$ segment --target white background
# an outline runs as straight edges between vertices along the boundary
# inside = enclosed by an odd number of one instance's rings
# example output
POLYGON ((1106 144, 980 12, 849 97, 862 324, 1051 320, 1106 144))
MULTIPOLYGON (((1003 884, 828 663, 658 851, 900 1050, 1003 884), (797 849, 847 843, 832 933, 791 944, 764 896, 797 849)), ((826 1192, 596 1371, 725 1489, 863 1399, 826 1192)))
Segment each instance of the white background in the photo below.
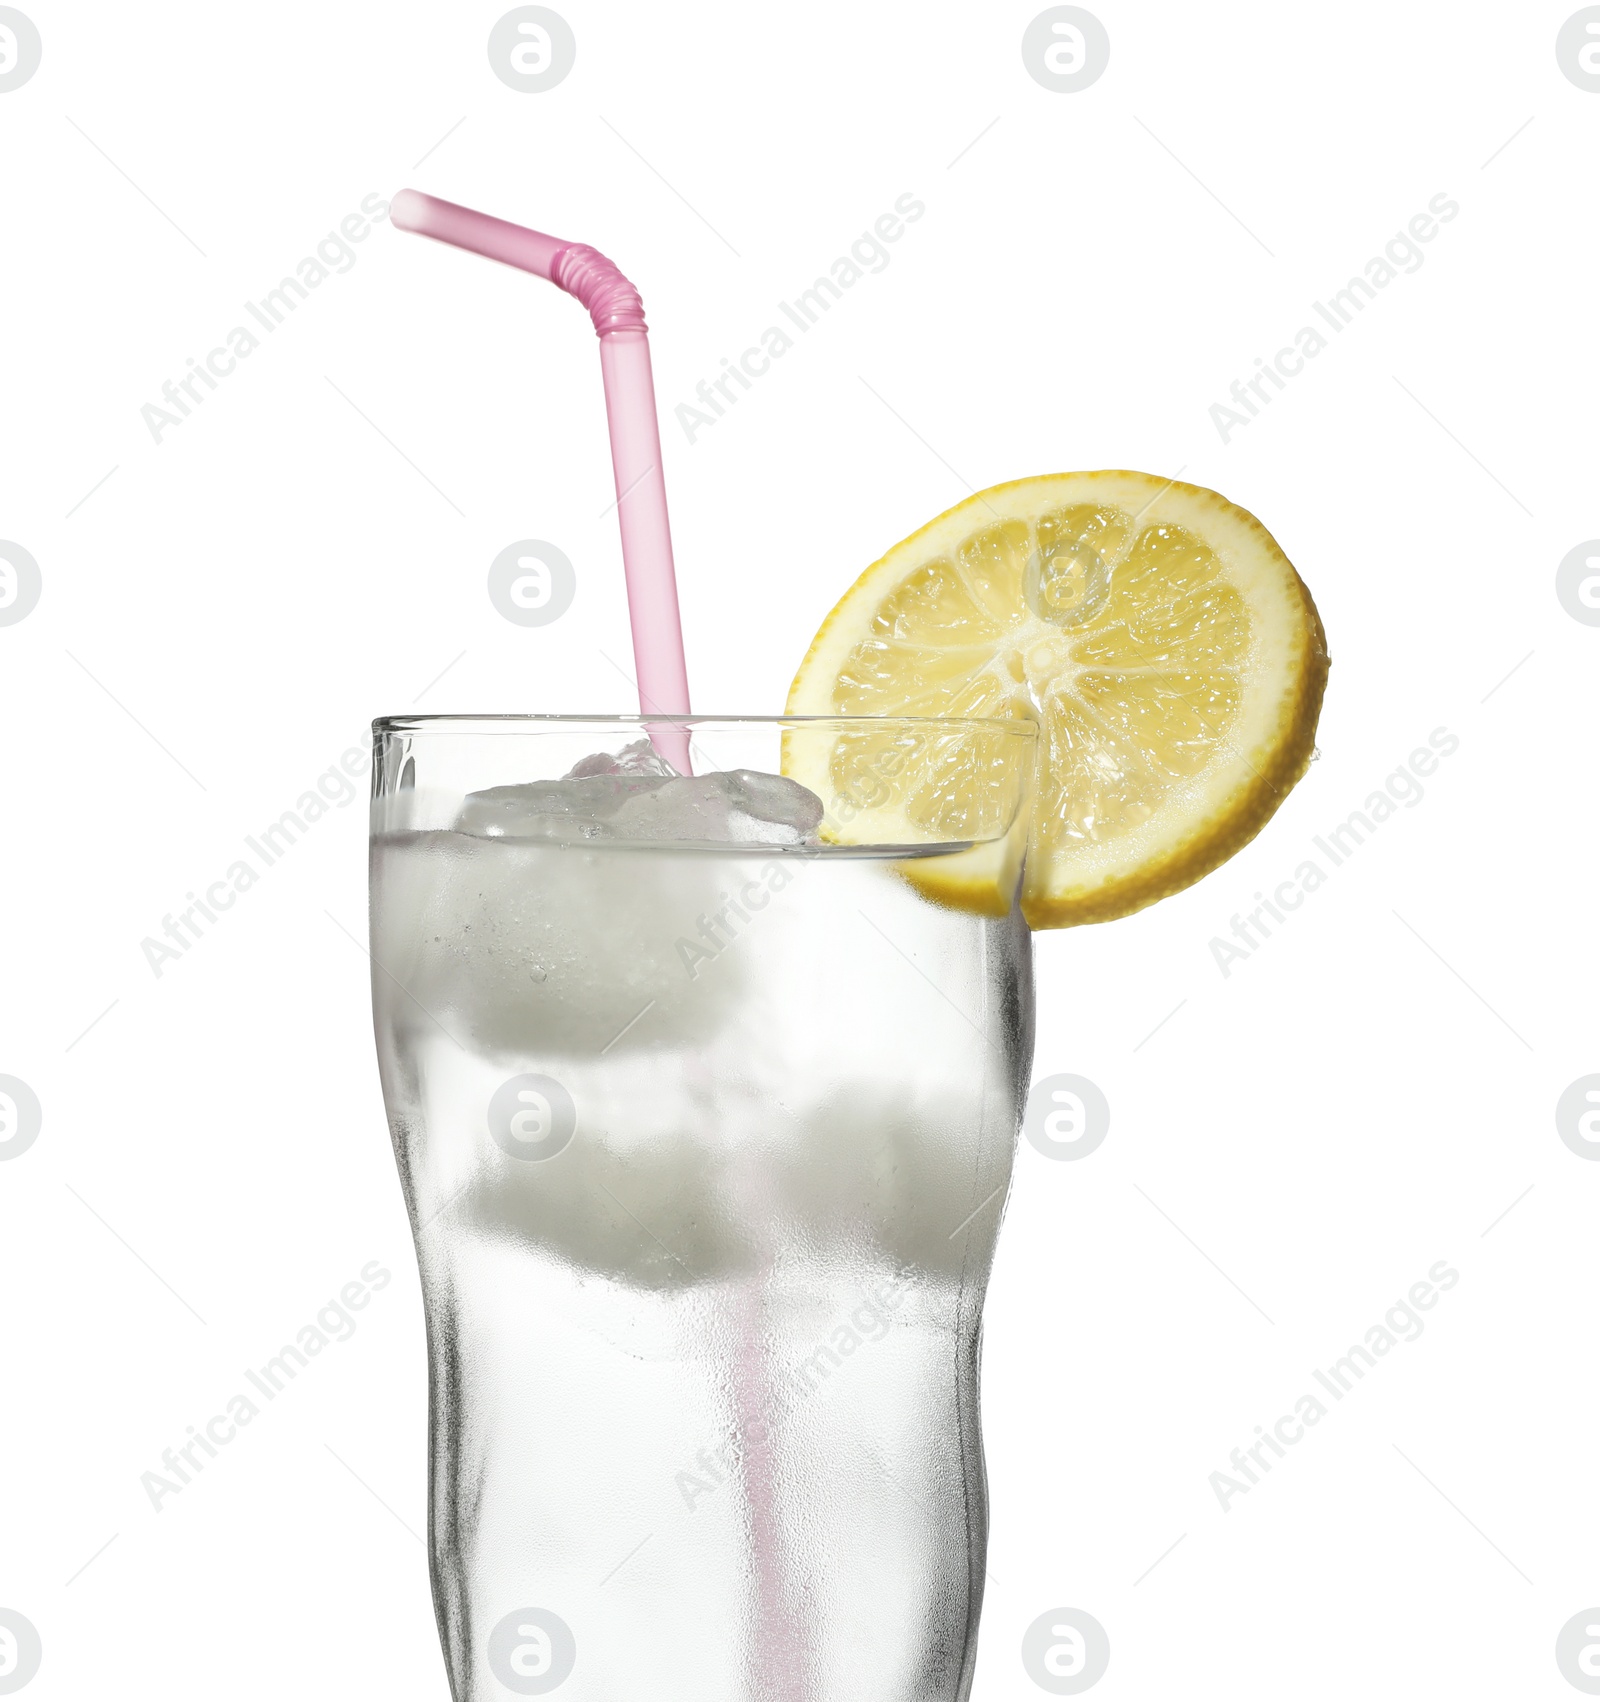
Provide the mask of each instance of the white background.
POLYGON ((1111 67, 1083 93, 1050 93, 1026 74, 1018 48, 1038 5, 561 5, 579 43, 573 74, 548 94, 516 93, 491 75, 484 44, 504 5, 27 5, 45 46, 39 74, 0 101, 4 332, 0 529, 40 562, 43 598, 0 638, 6 812, 0 1060, 44 1105, 38 1142, 0 1169, 0 1604, 30 1618, 45 1648, 29 1697, 444 1697, 422 1546, 425 1377, 419 1291, 373 1065, 364 934, 364 807, 337 808, 158 979, 140 946, 387 712, 628 710, 627 636, 595 344, 580 309, 543 285, 383 226, 159 445, 139 416, 364 198, 411 184, 604 249, 640 284, 650 317, 696 707, 772 713, 817 623, 863 564, 973 488, 1039 471, 1127 465, 1216 487, 1263 518, 1315 591, 1335 656, 1316 765, 1261 838, 1193 890, 1122 923, 1040 937, 1037 1074, 1085 1074, 1111 1101, 1110 1138, 1081 1163, 1052 1163, 1024 1144, 988 1307, 983 1391, 994 1522, 975 1696, 1029 1699, 1022 1632, 1056 1606, 1093 1613, 1112 1639, 1103 1697, 1563 1697, 1556 1631, 1599 1599, 1594 1406, 1599 1174, 1556 1138, 1556 1097, 1595 1069, 1594 734, 1600 636, 1557 602, 1556 563, 1600 528, 1594 457, 1597 96, 1561 76, 1553 46, 1570 4, 1100 4, 1111 67), (359 1323, 159 1514, 139 1480, 371 1259, 395 1273, 359 1323), (714 427, 689 443, 671 413, 908 190, 927 216, 714 427), (1260 1485, 1222 1511, 1207 1481, 1441 1258, 1460 1284, 1260 1485), (1441 726, 1461 748, 1285 926, 1224 978, 1208 945, 1441 726), (1208 413, 1441 191, 1461 214, 1251 425, 1224 444, 1208 413), (484 593, 490 558, 522 536, 555 541, 576 565, 577 600, 551 628, 512 627, 484 593))

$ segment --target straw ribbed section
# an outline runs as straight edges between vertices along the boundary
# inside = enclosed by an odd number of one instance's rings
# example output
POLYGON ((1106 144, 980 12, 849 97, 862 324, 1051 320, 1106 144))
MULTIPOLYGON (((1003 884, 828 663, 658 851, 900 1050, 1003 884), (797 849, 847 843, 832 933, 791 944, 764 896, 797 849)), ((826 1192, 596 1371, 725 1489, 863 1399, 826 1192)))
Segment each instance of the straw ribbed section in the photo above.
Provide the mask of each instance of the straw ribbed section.
POLYGON ((642 299, 634 286, 607 257, 587 245, 573 244, 562 249, 552 261, 550 275, 552 281, 579 300, 589 310, 597 334, 602 337, 621 331, 647 331, 642 299))

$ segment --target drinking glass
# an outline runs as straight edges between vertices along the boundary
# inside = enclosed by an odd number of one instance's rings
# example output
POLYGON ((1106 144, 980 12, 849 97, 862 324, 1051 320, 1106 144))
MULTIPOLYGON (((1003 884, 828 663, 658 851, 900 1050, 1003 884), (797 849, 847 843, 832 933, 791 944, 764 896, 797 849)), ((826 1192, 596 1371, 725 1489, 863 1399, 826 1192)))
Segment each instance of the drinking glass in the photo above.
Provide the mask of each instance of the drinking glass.
POLYGON ((581 1702, 955 1702, 969 1693, 982 1592, 987 1516, 978 1404, 980 1318, 1032 1056, 1031 936, 1015 907, 984 915, 944 902, 967 874, 1018 870, 1036 735, 1028 720, 402 717, 376 722, 370 915, 375 1023, 382 1086, 422 1280, 430 1367, 430 1561, 440 1635, 456 1702, 546 1693, 581 1702), (613 838, 584 821, 519 827, 517 788, 686 742, 696 773, 738 791, 777 771, 801 777, 823 804, 813 843, 759 843, 748 824, 671 820, 650 840, 613 838))

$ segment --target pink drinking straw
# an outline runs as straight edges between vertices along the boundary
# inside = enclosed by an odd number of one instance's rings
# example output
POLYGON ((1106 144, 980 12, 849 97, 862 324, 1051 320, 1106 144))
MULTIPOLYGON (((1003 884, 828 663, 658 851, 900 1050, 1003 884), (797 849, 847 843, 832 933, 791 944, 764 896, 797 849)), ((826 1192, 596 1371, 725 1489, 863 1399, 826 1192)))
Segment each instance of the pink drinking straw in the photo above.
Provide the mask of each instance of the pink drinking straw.
MULTIPOLYGON (((405 188, 391 201, 390 218, 394 226, 460 247, 543 277, 575 297, 590 312, 599 340, 641 714, 688 715, 690 706, 646 324, 640 294, 611 261, 587 245, 568 242, 405 188)), ((653 728, 651 741, 683 775, 690 772, 687 731, 653 728)))
MULTIPOLYGON (((640 294, 609 259, 585 245, 569 243, 406 188, 391 201, 390 220, 398 228, 432 237, 544 277, 577 298, 590 312, 600 344, 641 715, 688 715, 689 700, 646 326, 640 294)), ((807 1686, 803 1639, 785 1592, 772 1444, 766 1429, 771 1403, 762 1314, 762 1295, 770 1254, 758 1279, 748 1282, 739 1303, 740 1323, 734 1382, 754 1557, 757 1636, 749 1655, 755 1666, 753 1682, 768 1684, 776 1702, 800 1702, 807 1686)), ((687 728, 652 726, 652 744, 683 776, 691 773, 687 728)))

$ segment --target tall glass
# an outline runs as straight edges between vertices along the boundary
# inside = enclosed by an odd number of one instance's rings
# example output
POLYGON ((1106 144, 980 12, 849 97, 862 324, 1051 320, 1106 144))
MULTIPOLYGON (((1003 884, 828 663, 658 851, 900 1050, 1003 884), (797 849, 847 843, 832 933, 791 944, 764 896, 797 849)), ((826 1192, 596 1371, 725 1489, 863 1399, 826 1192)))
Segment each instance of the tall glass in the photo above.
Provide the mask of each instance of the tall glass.
POLYGON ((370 917, 375 1023, 384 1095, 422 1276, 430 1360, 430 1548, 434 1601, 456 1702, 544 1694, 585 1702, 954 1702, 970 1689, 988 1533, 977 1398, 980 1315, 1030 1069, 1033 1019, 1030 935, 1017 912, 981 915, 942 902, 970 874, 1017 870, 1035 734, 1028 721, 684 720, 429 717, 376 722, 370 917), (666 749, 686 727, 696 772, 794 774, 823 800, 822 844, 713 843, 682 828, 654 841, 520 838, 497 789, 559 778, 647 737, 666 749))

